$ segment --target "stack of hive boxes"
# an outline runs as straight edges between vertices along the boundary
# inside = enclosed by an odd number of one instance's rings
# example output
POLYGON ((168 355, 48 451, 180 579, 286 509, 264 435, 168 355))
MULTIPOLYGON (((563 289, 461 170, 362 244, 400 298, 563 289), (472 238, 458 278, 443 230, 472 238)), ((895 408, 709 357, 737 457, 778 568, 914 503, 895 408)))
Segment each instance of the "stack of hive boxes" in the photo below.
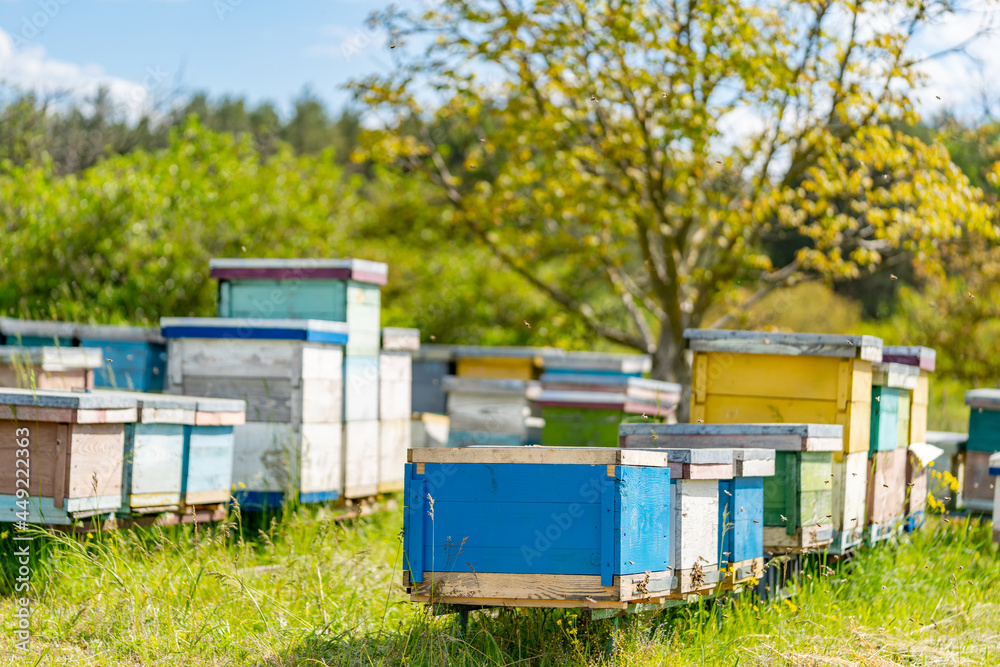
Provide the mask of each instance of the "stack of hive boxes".
POLYGON ((0 318, 0 343, 23 346, 53 346, 67 351, 76 348, 93 348, 92 358, 99 359, 94 380, 87 386, 155 392, 164 390, 166 359, 166 344, 156 328, 112 325, 87 325, 70 322, 36 321, 0 318))
POLYGON ((962 497, 965 507, 976 512, 988 513, 993 512, 994 482, 990 475, 990 456, 994 453, 1000 451, 1000 389, 974 389, 966 392, 965 403, 971 408, 968 441, 966 446, 962 497))
POLYGON ((380 385, 379 408, 380 429, 379 438, 378 492, 400 491, 404 485, 404 471, 407 450, 411 447, 412 385, 412 354, 420 349, 419 330, 399 328, 383 328, 382 333, 382 344, 379 373, 380 385))
POLYGON ((543 361, 545 373, 541 376, 542 390, 539 400, 544 421, 542 444, 549 446, 595 446, 616 447, 618 443, 618 424, 625 422, 674 422, 681 393, 681 385, 647 379, 642 376, 652 370, 650 356, 580 352, 569 352, 561 355, 544 357, 543 361))
POLYGON ((537 401, 540 393, 538 378, 541 374, 542 356, 564 354, 552 348, 454 346, 449 349, 455 374, 443 377, 442 386, 447 396, 446 407, 450 423, 448 447, 481 446, 510 446, 540 443, 542 420, 537 401))
POLYGON ((101 367, 103 363, 100 350, 95 350, 66 347, 22 347, 15 345, 0 346, 0 386, 27 389, 61 389, 65 390, 94 388, 95 370, 101 367))
POLYGON ((694 354, 691 421, 710 423, 797 423, 838 424, 843 426, 843 450, 835 454, 831 483, 834 491, 832 521, 834 534, 830 552, 841 553, 859 544, 863 540, 872 396, 872 363, 882 362, 882 340, 869 336, 853 336, 710 330, 686 330, 685 337, 694 354))
POLYGON ((914 386, 910 391, 909 400, 910 412, 908 422, 908 448, 906 472, 907 490, 906 510, 908 514, 908 528, 913 529, 922 523, 925 513, 930 486, 928 478, 930 469, 930 463, 943 454, 943 450, 928 443, 927 420, 930 374, 936 368, 936 351, 930 348, 917 346, 884 346, 883 351, 883 362, 900 364, 916 368, 918 374, 914 386))
POLYGON ((169 343, 168 390, 173 394, 246 400, 246 424, 234 425, 233 482, 237 487, 236 496, 244 508, 258 509, 280 505, 287 497, 298 497, 303 503, 337 499, 343 491, 342 452, 343 350, 348 338, 346 323, 312 320, 251 320, 223 318, 163 318, 163 334, 169 343))
POLYGON ((919 372, 918 367, 897 363, 878 363, 873 366, 868 491, 867 503, 868 523, 865 534, 869 541, 874 542, 891 537, 900 526, 906 512, 906 468, 909 444, 910 406, 911 392, 916 389, 919 372))

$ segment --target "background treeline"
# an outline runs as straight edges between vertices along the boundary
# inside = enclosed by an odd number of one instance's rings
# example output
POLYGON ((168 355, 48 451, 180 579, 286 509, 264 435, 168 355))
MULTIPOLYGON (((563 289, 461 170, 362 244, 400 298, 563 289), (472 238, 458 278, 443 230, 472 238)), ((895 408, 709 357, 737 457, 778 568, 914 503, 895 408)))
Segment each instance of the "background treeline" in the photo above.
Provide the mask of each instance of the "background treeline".
MULTIPOLYGON (((116 322, 156 322, 161 315, 213 315, 216 294, 207 270, 212 256, 356 256, 389 263, 391 280, 384 293, 386 325, 419 326, 427 341, 493 344, 551 344, 577 348, 608 346, 519 276, 505 270, 492 254, 457 228, 449 228, 449 204, 415 179, 382 169, 358 156, 361 116, 349 110, 334 113, 306 92, 283 117, 272 104, 251 105, 238 98, 212 99, 201 93, 165 112, 128 122, 105 94, 77 105, 7 90, 0 111, 0 311, 9 316, 116 322)), ((907 258, 858 278, 836 282, 809 282, 769 296, 734 320, 732 326, 788 328, 803 331, 872 331, 892 341, 928 344, 939 348, 941 372, 966 383, 991 383, 1000 377, 1000 254, 983 242, 973 241, 949 257, 946 277, 922 275, 907 258)), ((906 131, 923 138, 941 140, 971 181, 995 201, 999 192, 988 180, 989 169, 1000 157, 1000 124, 968 126, 947 115, 906 131)), ((475 133, 454 125, 447 127, 410 127, 414 135, 433 133, 449 160, 461 165, 475 133)), ((776 239, 768 252, 788 253, 791 241, 776 239)))

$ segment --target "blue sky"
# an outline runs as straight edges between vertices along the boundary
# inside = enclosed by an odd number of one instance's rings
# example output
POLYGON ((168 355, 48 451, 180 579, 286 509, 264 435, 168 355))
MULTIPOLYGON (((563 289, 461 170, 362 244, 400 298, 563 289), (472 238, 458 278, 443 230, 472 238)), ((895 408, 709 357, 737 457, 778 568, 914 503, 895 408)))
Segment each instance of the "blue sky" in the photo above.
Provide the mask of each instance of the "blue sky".
MULTIPOLYGON (((217 98, 227 94, 248 97, 251 101, 272 100, 285 110, 306 85, 335 110, 349 99, 342 87, 347 80, 390 67, 390 55, 383 38, 364 27, 367 15, 388 5, 388 0, 288 0, 281 2, 258 0, 0 0, 0 80, 44 92, 66 91, 83 97, 105 85, 119 102, 132 111, 163 97, 179 84, 185 92, 202 90, 217 98)), ((932 113, 942 107, 977 106, 984 80, 992 89, 987 91, 996 97, 1000 71, 1000 38, 992 35, 972 50, 982 56, 981 68, 958 55, 926 65, 930 85, 919 97, 922 111, 932 113)), ((956 44, 985 19, 982 9, 991 0, 969 0, 973 11, 929 30, 921 39, 927 52, 956 44)), ((413 7, 430 0, 396 0, 398 5, 413 7)))
POLYGON ((278 3, 259 0, 207 0, 167 1, 129 0, 0 0, 0 29, 6 33, 14 50, 4 68, 4 49, 0 44, 0 78, 30 87, 45 87, 48 79, 70 88, 75 73, 81 82, 104 79, 117 84, 126 96, 139 97, 127 84, 143 85, 155 94, 170 90, 178 80, 185 90, 204 90, 217 97, 226 94, 245 96, 254 101, 272 100, 284 107, 307 86, 336 109, 348 99, 341 86, 348 80, 390 65, 384 41, 364 26, 367 15, 389 3, 372 0, 296 0, 278 3))

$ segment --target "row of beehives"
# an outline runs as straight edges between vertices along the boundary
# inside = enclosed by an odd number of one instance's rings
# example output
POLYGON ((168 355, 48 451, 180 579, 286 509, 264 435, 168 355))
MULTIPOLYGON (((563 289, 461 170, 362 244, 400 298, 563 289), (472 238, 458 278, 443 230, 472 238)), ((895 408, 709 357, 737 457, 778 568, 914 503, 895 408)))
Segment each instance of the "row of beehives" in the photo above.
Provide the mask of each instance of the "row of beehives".
MULTIPOLYGON (((414 601, 483 606, 543 606, 617 608, 639 603, 659 603, 736 587, 762 577, 766 557, 779 553, 825 552, 834 546, 834 455, 842 451, 844 428, 839 425, 775 424, 771 425, 625 424, 620 426, 622 448, 553 448, 541 447, 437 449, 411 449, 408 463, 404 525, 404 580, 414 601)), ((868 497, 869 506, 885 501, 876 493, 868 497)), ((875 463, 863 472, 876 479, 875 463)), ((901 515, 906 496, 897 500, 901 515)))
MULTIPOLYGON (((851 523, 841 496, 845 492, 832 484, 846 434, 842 425, 790 424, 624 424, 620 426, 621 448, 511 448, 413 449, 409 453, 404 514, 404 583, 413 601, 449 605, 570 607, 616 610, 642 610, 757 583, 769 558, 778 554, 829 553, 837 550, 836 518, 851 523)), ((870 541, 885 537, 876 522, 882 519, 878 504, 890 504, 899 527, 927 468, 909 467, 907 484, 890 488, 878 471, 879 459, 872 459, 860 474, 867 476, 869 490, 860 521, 868 524, 870 541)), ((1000 453, 991 458, 991 475, 1000 475, 1000 453)), ((995 496, 1000 513, 1000 489, 995 496)))
POLYGON ((85 392, 53 390, 0 389, 0 449, 5 463, 0 467, 0 521, 57 525, 67 525, 88 517, 98 518, 169 514, 176 520, 203 520, 223 518, 230 499, 235 429, 245 422, 245 402, 238 400, 183 397, 158 394, 100 390, 85 392))
MULTIPOLYGON (((439 420, 432 415, 447 415, 450 429, 443 441, 447 446, 511 446, 528 444, 588 446, 612 446, 616 440, 618 423, 633 421, 675 422, 681 388, 679 384, 643 378, 651 370, 652 361, 649 355, 573 352, 552 348, 429 345, 414 354, 414 408, 420 422, 432 435, 439 420)), ((423 441, 422 432, 414 441, 423 441)))

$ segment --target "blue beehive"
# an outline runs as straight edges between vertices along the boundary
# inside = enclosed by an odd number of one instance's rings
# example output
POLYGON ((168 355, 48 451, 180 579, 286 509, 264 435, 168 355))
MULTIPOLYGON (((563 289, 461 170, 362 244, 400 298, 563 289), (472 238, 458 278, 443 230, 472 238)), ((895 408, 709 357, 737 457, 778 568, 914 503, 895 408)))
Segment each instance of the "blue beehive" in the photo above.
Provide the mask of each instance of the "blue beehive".
POLYGON ((632 602, 666 599, 674 579, 670 572, 671 540, 670 466, 666 452, 592 448, 513 447, 509 448, 410 449, 405 480, 404 549, 405 582, 414 601, 512 606, 564 606, 622 608, 632 602))
POLYGON ((166 343, 157 328, 107 325, 79 325, 76 330, 76 338, 82 347, 101 348, 105 364, 95 373, 95 387, 127 389, 145 392, 159 392, 164 390, 166 371, 166 343))

